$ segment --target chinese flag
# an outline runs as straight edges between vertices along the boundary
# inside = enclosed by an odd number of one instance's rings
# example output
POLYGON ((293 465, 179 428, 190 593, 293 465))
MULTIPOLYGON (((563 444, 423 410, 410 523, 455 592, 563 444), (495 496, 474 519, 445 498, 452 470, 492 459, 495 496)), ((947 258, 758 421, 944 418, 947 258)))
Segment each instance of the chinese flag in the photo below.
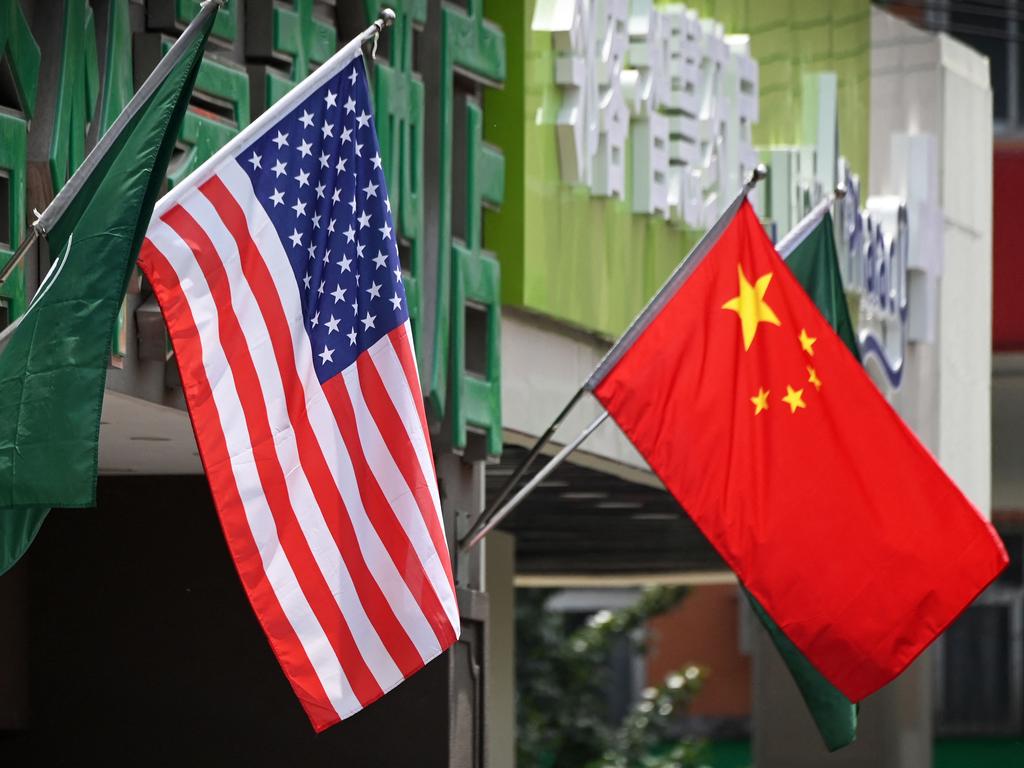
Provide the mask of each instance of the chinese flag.
POLYGON ((970 604, 1007 564, 1007 555, 997 535, 885 400, 780 259, 746 201, 702 261, 676 289, 610 371, 591 387, 601 402, 756 599, 812 664, 852 701, 860 701, 894 678, 970 604))

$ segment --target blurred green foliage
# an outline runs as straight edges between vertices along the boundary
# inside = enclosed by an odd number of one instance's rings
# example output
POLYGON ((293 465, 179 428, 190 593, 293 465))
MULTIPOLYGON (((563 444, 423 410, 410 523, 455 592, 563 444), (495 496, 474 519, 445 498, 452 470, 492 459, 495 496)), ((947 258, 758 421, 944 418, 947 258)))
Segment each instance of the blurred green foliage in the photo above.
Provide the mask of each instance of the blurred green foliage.
POLYGON ((625 637, 633 650, 642 651, 643 635, 641 631, 647 620, 672 608, 686 595, 683 587, 654 587, 645 590, 634 606, 618 611, 601 610, 589 616, 583 625, 573 629, 565 614, 549 611, 544 607, 555 590, 527 589, 517 591, 517 765, 546 768, 705 768, 703 742, 695 739, 680 739, 672 734, 672 717, 685 708, 700 689, 707 671, 691 664, 669 675, 659 686, 647 688, 620 723, 609 722, 608 689, 612 648, 625 637))

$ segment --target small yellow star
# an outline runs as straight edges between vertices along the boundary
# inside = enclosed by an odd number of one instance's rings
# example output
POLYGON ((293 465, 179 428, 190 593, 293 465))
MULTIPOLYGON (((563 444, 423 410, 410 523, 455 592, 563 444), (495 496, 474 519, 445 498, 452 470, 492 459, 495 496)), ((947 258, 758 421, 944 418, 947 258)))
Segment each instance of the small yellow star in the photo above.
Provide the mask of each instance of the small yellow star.
POLYGON ((766 322, 780 327, 781 323, 771 307, 763 300, 772 276, 770 272, 759 277, 753 285, 746 278, 741 265, 738 265, 739 285, 738 295, 729 300, 722 305, 722 309, 729 310, 736 312, 740 318, 745 351, 749 349, 755 336, 760 323, 766 322))
POLYGON ((759 393, 749 399, 755 405, 755 416, 763 411, 768 409, 768 401, 769 391, 759 387, 759 393))
POLYGON ((807 333, 806 329, 801 329, 799 340, 804 351, 813 357, 814 353, 813 346, 816 341, 816 337, 810 337, 807 333))
POLYGON ((802 398, 804 389, 794 390, 791 386, 787 385, 787 394, 781 399, 791 407, 791 413, 795 413, 798 408, 807 408, 802 398))
POLYGON ((807 369, 809 376, 808 381, 817 389, 815 390, 820 390, 822 383, 818 377, 813 367, 807 365, 807 369))

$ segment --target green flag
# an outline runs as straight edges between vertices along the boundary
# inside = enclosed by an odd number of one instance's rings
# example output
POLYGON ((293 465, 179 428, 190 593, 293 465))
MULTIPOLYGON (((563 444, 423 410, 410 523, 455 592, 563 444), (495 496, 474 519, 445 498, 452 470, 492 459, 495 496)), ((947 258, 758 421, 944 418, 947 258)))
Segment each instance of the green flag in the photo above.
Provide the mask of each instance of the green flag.
MULTIPOLYGON (((853 742, 856 737, 858 705, 851 702, 823 676, 816 669, 780 629, 759 603, 744 589, 755 613, 764 626, 789 670, 829 751, 835 751, 853 742)), ((859 361, 859 353, 844 293, 835 246, 831 216, 826 212, 817 225, 810 229, 789 253, 786 264, 823 315, 859 361)))
POLYGON ((161 186, 219 3, 207 3, 35 224, 35 230, 47 240, 53 263, 27 310, 0 341, 0 575, 12 566, 32 542, 50 507, 89 507, 95 505, 99 424, 112 335, 116 318, 161 186))

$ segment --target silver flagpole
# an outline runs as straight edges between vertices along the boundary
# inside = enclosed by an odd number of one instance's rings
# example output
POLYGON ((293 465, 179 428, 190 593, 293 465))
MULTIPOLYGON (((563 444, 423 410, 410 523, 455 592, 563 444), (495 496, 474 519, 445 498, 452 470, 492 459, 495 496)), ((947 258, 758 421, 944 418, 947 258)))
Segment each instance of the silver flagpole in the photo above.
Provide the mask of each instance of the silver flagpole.
POLYGON ((515 508, 542 479, 548 475, 606 419, 609 414, 603 413, 575 439, 555 455, 538 474, 504 506, 498 507, 553 435, 564 419, 586 391, 592 391, 640 335, 654 317, 671 299, 680 287, 703 260, 731 221, 753 187, 767 176, 767 168, 759 163, 747 181, 725 211, 676 268, 655 295, 606 354, 584 384, 540 437, 503 487, 497 498, 477 517, 470 529, 459 541, 460 550, 468 550, 477 543, 515 508))
POLYGON ((208 16, 216 13, 228 0, 204 0, 199 12, 174 43, 168 52, 160 61, 110 127, 99 140, 79 167, 33 224, 33 228, 44 236, 60 217, 99 165, 108 151, 129 123, 147 102, 181 58, 196 37, 208 16))
POLYGON ((846 191, 845 186, 840 184, 828 195, 823 199, 775 245, 775 249, 784 260, 788 258, 795 249, 818 224, 836 201, 845 197, 846 191))
POLYGON ((0 285, 3 285, 31 247, 37 240, 39 236, 39 232, 34 228, 31 228, 28 236, 20 245, 0 271, 0 285))
POLYGON ((466 550, 470 549, 486 536, 491 530, 502 522, 536 486, 540 483, 596 430, 609 416, 608 411, 604 411, 571 442, 565 446, 554 456, 517 492, 513 498, 495 512, 480 526, 478 531, 470 539, 468 533, 464 543, 460 542, 460 548, 466 550))

